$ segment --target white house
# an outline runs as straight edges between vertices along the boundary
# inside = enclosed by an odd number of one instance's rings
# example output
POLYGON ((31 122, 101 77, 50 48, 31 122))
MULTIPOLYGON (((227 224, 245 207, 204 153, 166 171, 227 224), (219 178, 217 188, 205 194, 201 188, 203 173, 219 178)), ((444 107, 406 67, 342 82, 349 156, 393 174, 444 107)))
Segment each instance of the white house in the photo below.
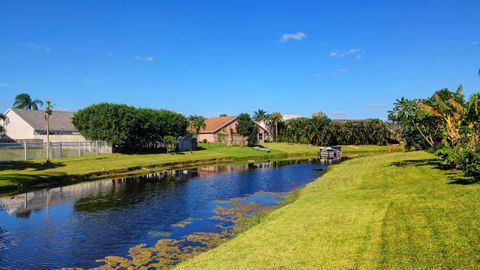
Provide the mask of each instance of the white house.
MULTIPOLYGON (((10 108, 3 114, 6 116, 6 120, 3 124, 5 131, 5 138, 16 141, 46 141, 46 135, 45 112, 37 110, 32 110, 14 109, 10 108)), ((54 111, 50 117, 49 126, 50 142, 84 142, 86 140, 73 125, 72 122, 73 112, 54 111)))

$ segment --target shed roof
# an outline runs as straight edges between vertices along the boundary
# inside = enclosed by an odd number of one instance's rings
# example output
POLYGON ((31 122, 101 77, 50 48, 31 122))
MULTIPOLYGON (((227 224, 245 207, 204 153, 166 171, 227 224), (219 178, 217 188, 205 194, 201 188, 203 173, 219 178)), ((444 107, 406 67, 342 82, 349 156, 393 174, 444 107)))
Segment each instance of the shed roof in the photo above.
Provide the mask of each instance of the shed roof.
MULTIPOLYGON (((49 121, 49 129, 52 131, 78 131, 75 127, 72 122, 73 112, 57 111, 53 111, 49 121)), ((37 131, 42 131, 46 130, 45 123, 45 111, 35 110, 11 109, 15 113, 24 120, 37 131)))

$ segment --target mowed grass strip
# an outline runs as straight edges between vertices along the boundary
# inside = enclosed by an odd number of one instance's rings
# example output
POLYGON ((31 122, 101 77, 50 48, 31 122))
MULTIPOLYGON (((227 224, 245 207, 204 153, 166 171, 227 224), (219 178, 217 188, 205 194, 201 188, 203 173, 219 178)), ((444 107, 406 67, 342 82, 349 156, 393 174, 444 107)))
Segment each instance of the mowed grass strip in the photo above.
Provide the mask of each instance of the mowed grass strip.
POLYGON ((376 155, 353 159, 331 167, 328 173, 306 186, 301 192, 298 200, 269 214, 264 221, 217 248, 196 257, 178 266, 179 269, 366 269, 480 269, 480 184, 462 176, 458 171, 444 171, 436 168, 434 155, 423 152, 407 152, 376 155))

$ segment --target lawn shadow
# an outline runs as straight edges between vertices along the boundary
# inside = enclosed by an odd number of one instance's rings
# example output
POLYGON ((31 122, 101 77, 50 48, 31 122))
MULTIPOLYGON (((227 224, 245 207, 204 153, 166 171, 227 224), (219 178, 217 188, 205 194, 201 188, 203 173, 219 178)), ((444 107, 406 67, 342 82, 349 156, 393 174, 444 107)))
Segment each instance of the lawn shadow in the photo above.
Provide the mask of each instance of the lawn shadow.
POLYGON ((461 176, 461 171, 455 169, 445 165, 441 163, 441 160, 437 159, 423 159, 419 160, 406 160, 398 162, 394 162, 389 165, 391 166, 402 167, 411 166, 409 165, 418 166, 431 166, 435 169, 446 171, 445 174, 450 181, 448 184, 468 185, 473 184, 480 184, 480 177, 475 177, 461 176))
POLYGON ((32 169, 38 171, 39 171, 56 168, 59 167, 64 167, 65 165, 64 163, 60 162, 41 163, 25 161, 9 161, 7 162, 1 162, 0 165, 0 171, 3 170, 23 170, 32 169))
POLYGON ((421 159, 419 160, 406 160, 397 162, 393 162, 390 166, 403 167, 410 166, 408 165, 421 166, 432 166, 437 169, 444 170, 448 170, 452 169, 446 166, 441 163, 441 160, 437 159, 421 159))
POLYGON ((480 177, 449 177, 452 181, 448 183, 450 184, 465 185, 477 184, 480 184, 480 177))

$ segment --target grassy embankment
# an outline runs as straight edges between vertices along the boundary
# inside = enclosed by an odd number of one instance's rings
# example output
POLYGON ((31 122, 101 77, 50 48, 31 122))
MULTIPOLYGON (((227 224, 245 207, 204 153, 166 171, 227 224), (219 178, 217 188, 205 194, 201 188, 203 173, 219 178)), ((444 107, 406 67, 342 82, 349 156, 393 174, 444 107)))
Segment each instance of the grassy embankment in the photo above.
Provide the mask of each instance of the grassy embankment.
MULTIPOLYGON (((272 151, 268 153, 256 151, 248 147, 228 146, 213 144, 201 144, 203 150, 198 151, 172 154, 137 154, 133 155, 119 154, 64 158, 54 159, 52 164, 46 164, 41 160, 36 161, 4 162, 0 163, 0 192, 14 191, 24 187, 30 187, 34 185, 47 183, 66 184, 75 181, 122 176, 151 172, 166 169, 179 168, 204 164, 253 159, 264 159, 294 156, 314 156, 318 154, 318 147, 303 145, 297 145, 278 143, 264 144, 272 151)), ((395 147, 371 146, 349 146, 344 149, 346 154, 366 153, 397 150, 395 147)))
POLYGON ((397 269, 480 269, 480 184, 472 179, 462 177, 461 172, 440 170, 437 166, 437 161, 433 155, 423 152, 404 152, 375 155, 349 160, 330 168, 326 174, 301 190, 297 200, 266 215, 260 223, 217 248, 196 257, 178 266, 179 269, 356 269, 360 268, 397 269))

